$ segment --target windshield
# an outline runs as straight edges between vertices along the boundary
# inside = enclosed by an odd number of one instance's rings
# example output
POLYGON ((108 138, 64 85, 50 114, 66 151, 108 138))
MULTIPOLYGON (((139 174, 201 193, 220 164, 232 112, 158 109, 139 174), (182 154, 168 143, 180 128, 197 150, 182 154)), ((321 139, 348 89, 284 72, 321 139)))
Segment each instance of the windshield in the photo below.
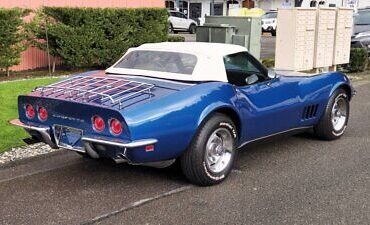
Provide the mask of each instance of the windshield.
POLYGON ((362 11, 364 12, 360 12, 354 16, 354 24, 357 25, 370 25, 370 11, 362 11))
POLYGON ((171 52, 159 51, 137 50, 129 53, 114 67, 117 68, 133 69, 153 71, 172 73, 175 73, 191 75, 194 69, 197 62, 197 57, 191 54, 171 52))
POLYGON ((267 13, 261 17, 263 18, 261 19, 273 19, 277 18, 277 13, 267 13))

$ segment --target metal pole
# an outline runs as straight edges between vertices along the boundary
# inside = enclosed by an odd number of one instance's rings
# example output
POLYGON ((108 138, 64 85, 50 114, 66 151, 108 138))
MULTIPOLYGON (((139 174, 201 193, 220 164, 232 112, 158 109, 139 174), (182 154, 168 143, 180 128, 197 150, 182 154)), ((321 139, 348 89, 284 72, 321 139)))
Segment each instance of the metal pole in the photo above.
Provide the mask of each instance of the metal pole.
POLYGON ((210 7, 211 11, 210 9, 210 15, 213 16, 214 16, 214 7, 215 1, 213 0, 211 0, 211 9, 210 7))
POLYGON ((180 0, 176 0, 175 3, 175 9, 176 11, 180 11, 180 0))
POLYGON ((190 4, 191 0, 188 0, 187 9, 187 16, 189 20, 190 17, 190 4))

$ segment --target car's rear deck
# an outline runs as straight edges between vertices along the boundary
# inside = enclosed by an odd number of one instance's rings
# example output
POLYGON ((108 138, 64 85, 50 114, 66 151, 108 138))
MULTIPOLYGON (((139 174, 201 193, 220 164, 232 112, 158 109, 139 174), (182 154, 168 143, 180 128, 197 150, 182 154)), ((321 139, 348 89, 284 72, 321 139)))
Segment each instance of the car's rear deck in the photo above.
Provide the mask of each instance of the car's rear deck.
POLYGON ((74 76, 70 78, 47 86, 37 87, 31 95, 56 99, 61 99, 70 101, 104 106, 120 110, 131 105, 149 100, 154 97, 163 96, 177 90, 181 90, 182 85, 162 85, 157 82, 143 82, 147 79, 138 79, 126 78, 123 76, 108 75, 103 72, 98 72, 92 75, 82 75, 74 76))

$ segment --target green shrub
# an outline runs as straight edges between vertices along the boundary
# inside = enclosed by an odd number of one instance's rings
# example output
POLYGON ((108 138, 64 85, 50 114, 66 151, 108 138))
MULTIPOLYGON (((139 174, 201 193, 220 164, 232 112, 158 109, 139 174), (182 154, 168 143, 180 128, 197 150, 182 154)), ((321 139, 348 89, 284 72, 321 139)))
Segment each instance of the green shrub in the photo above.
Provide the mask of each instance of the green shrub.
POLYGON ((9 67, 20 64, 20 57, 21 52, 25 50, 27 46, 25 41, 26 39, 26 33, 24 30, 24 24, 23 17, 29 14, 30 10, 16 8, 10 9, 6 9, 0 8, 0 69, 6 71, 9 76, 9 67))
POLYGON ((171 42, 185 42, 185 37, 178 35, 168 35, 168 40, 166 41, 171 42))
POLYGON ((167 41, 167 11, 164 9, 152 9, 148 8, 140 9, 98 8, 73 8, 51 7, 45 7, 38 12, 33 24, 29 29, 33 33, 34 43, 42 49, 46 49, 46 43, 38 40, 46 40, 46 27, 48 35, 50 54, 61 58, 66 66, 75 67, 105 67, 110 65, 116 61, 131 47, 135 47, 147 42, 158 42, 167 41))
POLYGON ((262 64, 266 66, 268 68, 273 68, 275 65, 275 59, 273 58, 267 58, 262 60, 262 64))
POLYGON ((369 60, 367 51, 363 48, 353 48, 351 49, 350 58, 350 62, 347 66, 347 70, 350 72, 361 72, 365 71, 368 66, 369 60))

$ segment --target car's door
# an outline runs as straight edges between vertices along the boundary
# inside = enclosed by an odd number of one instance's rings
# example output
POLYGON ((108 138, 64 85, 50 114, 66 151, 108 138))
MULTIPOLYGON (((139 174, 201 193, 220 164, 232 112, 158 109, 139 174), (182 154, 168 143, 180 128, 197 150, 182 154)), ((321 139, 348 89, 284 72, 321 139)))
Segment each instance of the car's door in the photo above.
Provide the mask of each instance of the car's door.
POLYGON ((177 29, 182 28, 181 22, 177 12, 172 12, 170 13, 171 17, 171 22, 174 28, 177 29))
POLYGON ((277 77, 269 78, 267 69, 252 56, 247 51, 234 54, 223 57, 229 82, 235 85, 237 96, 237 105, 241 113, 243 126, 242 136, 243 141, 248 141, 284 131, 297 127, 302 113, 299 96, 299 87, 297 79, 287 79, 283 77, 277 77))
POLYGON ((182 29, 187 29, 189 28, 188 23, 187 17, 183 14, 179 12, 178 13, 177 12, 178 16, 181 26, 182 29))

